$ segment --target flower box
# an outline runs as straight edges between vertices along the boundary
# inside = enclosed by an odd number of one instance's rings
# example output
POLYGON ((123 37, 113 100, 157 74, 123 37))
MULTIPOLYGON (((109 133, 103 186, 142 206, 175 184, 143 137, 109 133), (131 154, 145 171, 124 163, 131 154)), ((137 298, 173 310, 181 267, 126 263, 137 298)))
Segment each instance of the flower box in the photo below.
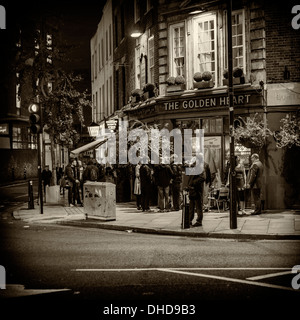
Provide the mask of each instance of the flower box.
MULTIPOLYGON (((245 84, 245 77, 241 76, 243 77, 239 77, 233 78, 233 85, 236 85, 245 84)), ((229 83, 229 80, 227 79, 223 79, 223 85, 227 85, 228 87, 229 83)))
POLYGON ((197 89, 212 88, 214 87, 214 83, 213 80, 209 80, 211 81, 203 81, 197 82, 193 82, 195 90, 197 87, 197 89))
POLYGON ((176 84, 174 85, 169 85, 166 87, 166 91, 169 93, 174 92, 181 91, 185 90, 185 84, 176 84))
POLYGON ((140 96, 132 96, 131 98, 131 102, 134 103, 136 103, 140 101, 140 96))

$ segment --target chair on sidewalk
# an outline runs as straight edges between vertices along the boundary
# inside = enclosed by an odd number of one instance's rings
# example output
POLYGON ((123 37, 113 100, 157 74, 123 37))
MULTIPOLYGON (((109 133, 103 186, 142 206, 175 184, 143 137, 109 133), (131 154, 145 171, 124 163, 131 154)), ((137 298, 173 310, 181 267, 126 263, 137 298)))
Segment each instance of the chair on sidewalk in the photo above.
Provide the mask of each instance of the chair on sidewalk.
POLYGON ((212 210, 210 209, 216 206, 214 205, 216 205, 219 211, 218 198, 219 190, 217 189, 212 188, 208 193, 208 209, 207 207, 208 211, 212 210))
POLYGON ((218 197, 216 203, 217 201, 218 212, 220 212, 219 205, 220 202, 223 203, 223 211, 225 211, 225 203, 227 204, 229 201, 229 188, 224 186, 221 186, 220 190, 219 191, 218 197))

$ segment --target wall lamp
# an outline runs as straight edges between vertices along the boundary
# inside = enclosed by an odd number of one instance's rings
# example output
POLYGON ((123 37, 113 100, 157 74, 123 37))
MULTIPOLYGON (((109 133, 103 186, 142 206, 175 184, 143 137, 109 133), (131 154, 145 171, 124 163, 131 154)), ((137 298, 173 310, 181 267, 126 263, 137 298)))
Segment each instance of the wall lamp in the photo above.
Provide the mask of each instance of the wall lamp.
POLYGON ((143 33, 139 30, 133 30, 130 35, 132 38, 137 38, 141 36, 142 34, 143 33))

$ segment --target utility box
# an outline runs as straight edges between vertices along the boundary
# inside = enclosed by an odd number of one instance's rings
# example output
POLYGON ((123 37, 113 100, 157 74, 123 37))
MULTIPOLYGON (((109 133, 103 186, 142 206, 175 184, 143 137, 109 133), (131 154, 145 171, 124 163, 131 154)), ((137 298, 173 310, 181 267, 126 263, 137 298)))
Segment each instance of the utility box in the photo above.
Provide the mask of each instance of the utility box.
POLYGON ((84 184, 84 210, 88 218, 92 218, 99 219, 105 221, 111 221, 116 220, 116 188, 115 184, 108 182, 95 182, 89 181, 84 184))
POLYGON ((49 186, 47 185, 45 189, 45 202, 48 203, 53 203, 57 204, 60 203, 60 186, 57 185, 53 186, 49 186))

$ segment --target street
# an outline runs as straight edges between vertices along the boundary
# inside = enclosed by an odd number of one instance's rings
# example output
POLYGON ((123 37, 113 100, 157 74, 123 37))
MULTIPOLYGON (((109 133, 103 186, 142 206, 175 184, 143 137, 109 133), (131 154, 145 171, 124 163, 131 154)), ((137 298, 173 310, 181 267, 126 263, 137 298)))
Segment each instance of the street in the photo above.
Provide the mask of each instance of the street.
MULTIPOLYGON (((0 213, 3 214, 7 214, 11 212, 14 208, 25 202, 28 202, 28 182, 29 181, 25 180, 10 185, 0 186, 0 213)), ((38 185, 37 180, 33 181, 33 191, 34 199, 36 200, 38 196, 38 185)))
MULTIPOLYGON (((291 283, 294 276, 291 272, 292 267, 300 264, 299 257, 300 241, 242 241, 219 239, 199 239, 182 237, 151 235, 105 230, 77 228, 63 226, 30 224, 5 218, 1 223, 1 246, 0 263, 6 270, 7 292, 14 292, 9 285, 16 284, 25 286, 25 290, 15 291, 12 295, 18 296, 18 301, 34 302, 51 300, 72 302, 93 301, 103 308, 114 303, 131 305, 155 303, 165 304, 172 303, 206 305, 214 301, 238 301, 242 302, 257 301, 277 301, 292 306, 299 301, 300 291, 292 288, 291 283), (57 290, 51 293, 36 291, 36 294, 25 297, 26 290, 57 290)), ((1 289, 1 298, 5 297, 5 291, 1 289)))

